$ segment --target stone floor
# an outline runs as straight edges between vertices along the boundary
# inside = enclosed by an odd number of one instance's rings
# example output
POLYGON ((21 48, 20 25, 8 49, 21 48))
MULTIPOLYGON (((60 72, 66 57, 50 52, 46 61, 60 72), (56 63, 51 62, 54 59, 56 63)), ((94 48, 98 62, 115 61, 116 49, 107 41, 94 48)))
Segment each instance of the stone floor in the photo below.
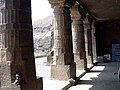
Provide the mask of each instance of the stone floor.
MULTIPOLYGON (((118 81, 117 74, 115 76, 114 73, 117 73, 118 69, 120 65, 120 62, 110 62, 108 63, 100 63, 96 66, 94 66, 91 70, 91 71, 86 74, 78 81, 77 85, 71 87, 67 90, 120 90, 120 82, 118 81)), ((41 57, 43 58, 38 58, 34 61, 36 61, 36 74, 38 78, 41 77, 43 77, 43 90, 60 90, 67 85, 68 85, 68 81, 51 80, 50 77, 50 71, 51 67, 49 66, 47 66, 47 58, 45 57, 41 57)), ((77 71, 77 76, 78 76, 83 72, 85 71, 77 71)))
POLYGON ((43 77, 43 90, 60 90, 64 87, 70 83, 67 81, 52 80, 50 78, 50 71, 51 67, 49 66, 47 66, 47 58, 45 57, 41 57, 43 58, 36 58, 35 62, 36 64, 36 74, 37 78, 42 77, 43 77))
POLYGON ((115 76, 114 73, 117 73, 118 69, 120 65, 120 62, 110 62, 108 63, 99 63, 98 66, 93 67, 90 72, 89 72, 82 77, 78 82, 77 85, 73 86, 67 90, 120 90, 120 82, 118 81, 117 74, 115 76))

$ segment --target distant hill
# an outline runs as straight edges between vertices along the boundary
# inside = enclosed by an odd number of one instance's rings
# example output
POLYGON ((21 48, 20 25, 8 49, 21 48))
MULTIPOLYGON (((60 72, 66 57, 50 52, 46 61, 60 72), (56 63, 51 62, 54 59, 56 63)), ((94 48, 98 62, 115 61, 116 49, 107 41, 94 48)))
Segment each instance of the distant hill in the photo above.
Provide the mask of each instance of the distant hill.
POLYGON ((42 26, 42 27, 53 23, 53 15, 51 15, 47 17, 46 18, 37 20, 33 22, 33 27, 35 27, 42 26))
POLYGON ((33 34, 34 44, 34 48, 35 56, 47 55, 47 53, 51 50, 53 37, 52 38, 53 34, 53 15, 49 16, 43 19, 37 20, 33 22, 33 34))

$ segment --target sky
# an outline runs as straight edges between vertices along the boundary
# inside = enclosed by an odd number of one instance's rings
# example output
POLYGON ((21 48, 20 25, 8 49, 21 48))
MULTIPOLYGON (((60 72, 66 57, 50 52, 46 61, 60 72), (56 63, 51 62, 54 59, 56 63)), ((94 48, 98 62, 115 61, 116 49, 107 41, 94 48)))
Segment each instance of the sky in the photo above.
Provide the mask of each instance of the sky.
POLYGON ((53 14, 53 9, 52 9, 50 4, 49 4, 48 0, 31 0, 32 10, 32 20, 35 21, 35 20, 42 19, 53 14))

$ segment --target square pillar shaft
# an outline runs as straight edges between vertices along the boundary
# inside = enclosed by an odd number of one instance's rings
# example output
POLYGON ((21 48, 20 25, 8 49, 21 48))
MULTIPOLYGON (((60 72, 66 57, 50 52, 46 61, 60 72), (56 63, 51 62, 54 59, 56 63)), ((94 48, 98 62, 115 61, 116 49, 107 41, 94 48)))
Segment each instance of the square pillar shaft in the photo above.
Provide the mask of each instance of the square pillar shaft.
POLYGON ((72 24, 72 28, 73 40, 73 45, 74 59, 76 63, 76 68, 79 70, 83 70, 87 69, 87 62, 86 58, 85 45, 84 30, 83 25, 83 21, 81 20, 73 20, 72 24))
POLYGON ((92 39, 91 28, 90 23, 88 19, 88 14, 87 14, 85 19, 84 22, 85 38, 85 42, 86 54, 88 66, 93 64, 93 57, 92 44, 92 39))
POLYGON ((54 9, 55 24, 54 35, 54 63, 57 65, 53 65, 51 68, 51 75, 52 79, 67 80, 70 78, 75 78, 76 76, 76 66, 74 62, 73 50, 72 41, 72 37, 71 24, 71 20, 69 7, 68 5, 65 5, 61 6, 55 6, 54 9))
POLYGON ((2 7, 1 7, 3 11, 1 12, 3 17, 2 18, 2 22, 0 26, 0 48, 0 62, 1 66, 0 70, 1 78, 0 76, 1 82, 0 80, 1 85, 0 86, 0 90, 42 90, 42 79, 37 80, 36 78, 35 67, 34 55, 33 42, 33 35, 31 17, 31 0, 3 0, 2 5, 4 6, 2 7))

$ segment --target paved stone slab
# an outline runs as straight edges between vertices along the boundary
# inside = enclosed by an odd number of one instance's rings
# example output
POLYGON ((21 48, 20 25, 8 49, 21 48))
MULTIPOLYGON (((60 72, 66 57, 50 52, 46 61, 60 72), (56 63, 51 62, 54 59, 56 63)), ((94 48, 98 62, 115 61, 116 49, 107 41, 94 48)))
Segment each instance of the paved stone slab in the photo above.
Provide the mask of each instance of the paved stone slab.
POLYGON ((111 62, 109 63, 102 63, 98 64, 98 66, 93 67, 93 69, 81 78, 77 85, 75 86, 73 86, 67 90, 120 90, 120 82, 118 80, 117 75, 114 75, 115 72, 116 74, 120 65, 120 62, 111 62))

